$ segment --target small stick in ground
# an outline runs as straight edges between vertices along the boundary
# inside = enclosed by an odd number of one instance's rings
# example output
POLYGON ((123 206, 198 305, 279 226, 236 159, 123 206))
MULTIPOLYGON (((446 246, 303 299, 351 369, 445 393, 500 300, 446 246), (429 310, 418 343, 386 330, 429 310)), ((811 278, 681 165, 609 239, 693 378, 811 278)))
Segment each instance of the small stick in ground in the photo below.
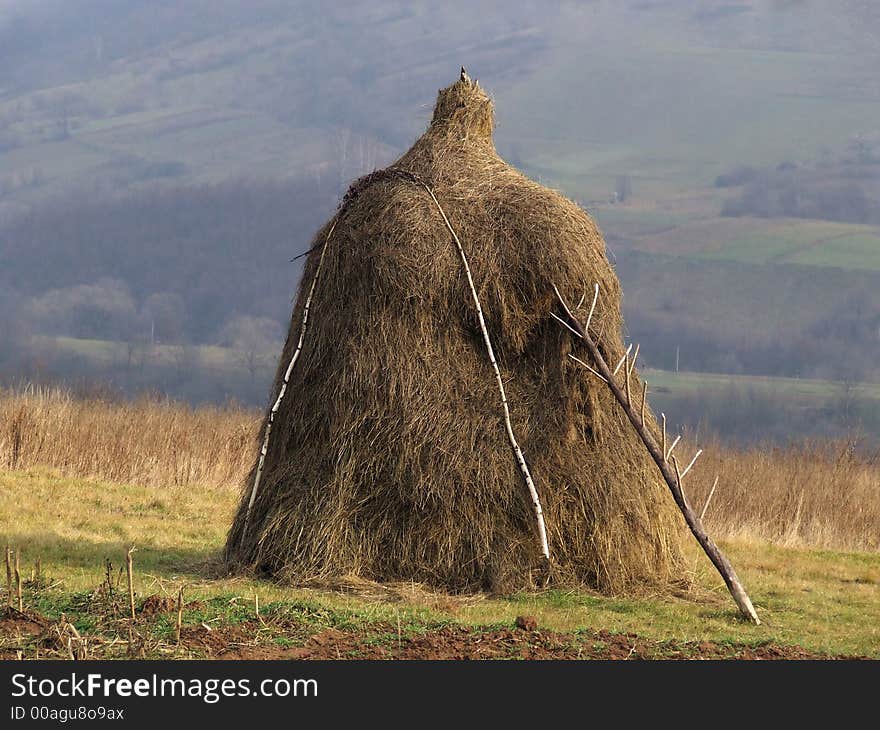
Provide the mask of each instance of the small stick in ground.
POLYGON ((34 570, 34 585, 39 586, 42 580, 41 559, 38 556, 35 561, 34 570))
POLYGON ((266 624, 265 623, 260 613, 259 598, 258 594, 255 590, 254 596, 254 600, 255 616, 259 620, 261 624, 266 624))
POLYGON ((14 565, 15 578, 17 589, 17 597, 18 611, 23 613, 22 583, 20 568, 20 549, 16 549, 15 554, 15 567, 14 565))
POLYGON ((8 602, 8 607, 12 608, 13 604, 12 593, 12 552, 10 546, 6 545, 5 551, 6 569, 7 598, 8 602))
POLYGON ((133 584, 133 566, 132 553, 135 551, 136 547, 132 547, 127 551, 126 558, 128 588, 130 608, 130 617, 133 622, 136 618, 135 611, 135 606, 133 584))
POLYGON ((180 586, 178 590, 177 603, 176 636, 176 645, 180 647, 181 639, 182 620, 183 608, 183 586, 180 586))
POLYGON ((113 594, 113 583, 112 576, 113 568, 112 563, 108 557, 105 561, 105 573, 107 586, 108 596, 109 599, 112 600, 113 594))

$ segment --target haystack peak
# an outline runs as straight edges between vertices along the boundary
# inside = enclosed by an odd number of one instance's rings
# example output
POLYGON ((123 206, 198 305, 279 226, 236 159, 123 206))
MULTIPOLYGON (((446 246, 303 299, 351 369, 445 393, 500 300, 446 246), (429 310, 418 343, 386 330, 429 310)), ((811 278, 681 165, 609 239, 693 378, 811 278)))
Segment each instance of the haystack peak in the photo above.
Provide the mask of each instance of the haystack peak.
POLYGON ((478 81, 471 79, 462 66, 459 80, 439 91, 431 124, 431 130, 453 132, 464 137, 477 137, 491 140, 494 127, 494 107, 492 101, 479 85, 478 81))

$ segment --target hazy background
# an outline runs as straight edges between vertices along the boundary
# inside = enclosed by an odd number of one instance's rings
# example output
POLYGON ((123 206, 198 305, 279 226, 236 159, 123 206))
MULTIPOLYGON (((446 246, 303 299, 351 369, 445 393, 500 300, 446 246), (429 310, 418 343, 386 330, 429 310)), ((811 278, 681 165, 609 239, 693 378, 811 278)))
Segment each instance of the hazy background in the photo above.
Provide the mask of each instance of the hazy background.
POLYGON ((353 178, 395 159, 427 125, 437 89, 454 80, 462 63, 496 98, 498 151, 528 175, 575 198, 598 219, 623 282, 628 336, 640 342, 656 404, 681 422, 740 440, 860 433, 877 442, 880 421, 880 4, 865 0, 505 2, 287 2, 260 0, 0 0, 0 382, 65 382, 77 388, 128 393, 157 391, 195 402, 233 399, 264 405, 300 272, 299 255, 353 178))

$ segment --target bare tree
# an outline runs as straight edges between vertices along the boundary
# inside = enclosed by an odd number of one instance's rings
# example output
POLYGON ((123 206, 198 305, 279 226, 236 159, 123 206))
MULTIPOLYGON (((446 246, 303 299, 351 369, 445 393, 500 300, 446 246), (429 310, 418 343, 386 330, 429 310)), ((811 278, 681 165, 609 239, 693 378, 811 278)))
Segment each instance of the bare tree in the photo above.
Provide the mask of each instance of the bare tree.
POLYGON ((258 371, 275 360, 281 339, 281 327, 277 321, 269 318, 246 316, 235 316, 227 322, 222 331, 221 344, 233 349, 235 360, 249 372, 252 386, 255 382, 258 371))

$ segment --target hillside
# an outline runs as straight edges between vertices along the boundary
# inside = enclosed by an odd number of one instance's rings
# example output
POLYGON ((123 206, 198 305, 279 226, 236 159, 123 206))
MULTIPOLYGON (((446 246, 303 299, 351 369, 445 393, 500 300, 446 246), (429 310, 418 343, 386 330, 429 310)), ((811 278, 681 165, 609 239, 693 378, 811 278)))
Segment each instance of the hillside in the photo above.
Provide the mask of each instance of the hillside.
MULTIPOLYGON (((880 189, 880 13, 873 4, 850 0, 829 6, 816 0, 536 3, 333 3, 228 0, 172 2, 84 0, 75 9, 60 0, 0 4, 0 333, 24 343, 30 335, 194 345, 222 344, 245 317, 260 320, 261 332, 282 332, 299 273, 298 255, 353 178, 391 160, 424 128, 435 91, 465 64, 495 96, 500 153, 535 179, 563 190, 597 217, 623 282, 629 336, 641 342, 648 364, 671 370, 676 350, 690 370, 876 382, 880 323, 880 224, 874 214, 880 189)), ((0 351, 0 377, 33 379, 65 369, 50 356, 19 355, 0 351)), ((247 392, 264 392, 268 381, 261 378, 247 392)))

